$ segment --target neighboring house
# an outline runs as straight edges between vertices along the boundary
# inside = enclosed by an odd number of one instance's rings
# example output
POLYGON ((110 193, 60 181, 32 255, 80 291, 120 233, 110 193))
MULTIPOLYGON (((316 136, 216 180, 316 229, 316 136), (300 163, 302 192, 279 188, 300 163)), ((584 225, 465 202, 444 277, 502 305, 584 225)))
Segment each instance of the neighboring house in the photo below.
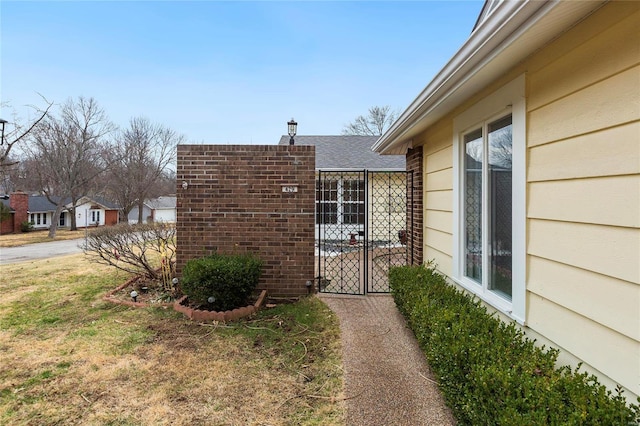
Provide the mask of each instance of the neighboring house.
MULTIPOLYGON (((316 224, 323 223, 324 234, 328 237, 343 240, 350 238, 350 234, 362 232, 364 228, 365 216, 365 189, 371 194, 379 193, 378 187, 387 188, 390 184, 383 174, 375 174, 368 184, 369 188, 365 188, 365 171, 390 172, 405 172, 405 159, 403 155, 382 156, 372 151, 371 146, 378 140, 378 136, 362 136, 342 135, 340 136, 295 136, 295 145, 315 145, 316 162, 316 224)), ((403 195, 399 203, 404 203, 405 185, 404 173, 392 176, 391 185, 398 188, 397 193, 403 195)), ((288 145, 290 136, 282 136, 279 145, 288 145)), ((382 235, 371 235, 372 239, 383 239, 382 235)), ((370 212, 370 221, 374 216, 374 212, 370 212)), ((369 203, 371 207, 374 201, 370 198, 369 203)), ((375 231, 376 227, 370 225, 370 229, 375 231)), ((386 189, 383 194, 389 194, 386 189)), ((319 238, 319 228, 316 233, 319 238)))
MULTIPOLYGON (((16 192, 1 200, 4 204, 10 207, 12 212, 12 219, 2 222, 2 233, 19 232, 21 223, 25 221, 32 223, 34 229, 49 229, 57 206, 52 203, 44 196, 32 196, 20 192, 16 192)), ((76 224, 78 228, 94 226, 114 225, 118 223, 118 213, 119 207, 99 197, 81 197, 78 201, 75 209, 76 213, 76 224)), ((64 208, 61 212, 58 224, 58 228, 67 228, 71 226, 71 217, 72 205, 69 201, 64 203, 64 208)))
MULTIPOLYGON (((148 222, 159 222, 176 223, 176 196, 162 196, 157 198, 144 200, 143 209, 143 221, 148 222)), ((133 224, 138 223, 138 213, 139 209, 137 205, 128 213, 128 223, 133 224)))
POLYGON ((611 389, 618 383, 626 389, 626 397, 640 396, 640 2, 565 1, 555 2, 528 1, 508 2, 488 1, 469 39, 372 148, 381 154, 407 154, 407 163, 423 186, 417 207, 423 220, 417 256, 434 262, 453 283, 484 301, 508 320, 516 320, 531 338, 561 349, 561 362, 581 363, 611 389))

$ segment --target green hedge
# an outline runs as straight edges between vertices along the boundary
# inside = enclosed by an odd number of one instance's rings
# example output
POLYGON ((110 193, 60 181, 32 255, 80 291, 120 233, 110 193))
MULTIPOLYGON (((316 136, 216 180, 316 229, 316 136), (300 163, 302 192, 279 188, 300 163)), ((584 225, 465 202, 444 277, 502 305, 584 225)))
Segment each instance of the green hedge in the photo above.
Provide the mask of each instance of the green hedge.
POLYGON ((183 269, 181 283, 181 289, 189 298, 191 302, 198 303, 211 310, 220 311, 230 310, 247 305, 248 299, 256 288, 261 273, 262 261, 255 257, 247 254, 239 255, 234 255, 212 254, 214 255, 188 261, 183 269))
POLYGON ((460 424, 479 425, 635 425, 640 421, 640 408, 635 405, 627 406, 620 390, 614 395, 598 382, 594 376, 566 367, 555 367, 559 350, 537 346, 513 323, 507 324, 488 312, 480 303, 447 283, 445 277, 429 267, 393 267, 389 274, 392 294, 399 309, 407 320, 438 379, 439 385, 447 402, 460 424))

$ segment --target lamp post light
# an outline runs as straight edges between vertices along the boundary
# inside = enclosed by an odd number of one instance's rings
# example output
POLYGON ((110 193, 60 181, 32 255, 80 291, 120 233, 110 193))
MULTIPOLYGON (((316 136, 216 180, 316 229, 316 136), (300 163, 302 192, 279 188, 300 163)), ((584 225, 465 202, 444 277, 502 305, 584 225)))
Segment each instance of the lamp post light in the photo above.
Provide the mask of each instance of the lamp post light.
POLYGON ((296 135, 297 129, 297 125, 298 123, 294 121, 293 117, 287 124, 288 126, 288 133, 290 137, 289 144, 290 145, 294 145, 294 136, 296 135))
POLYGON ((1 133, 0 140, 0 146, 3 145, 4 141, 5 128, 5 124, 8 122, 5 120, 0 118, 1 133))

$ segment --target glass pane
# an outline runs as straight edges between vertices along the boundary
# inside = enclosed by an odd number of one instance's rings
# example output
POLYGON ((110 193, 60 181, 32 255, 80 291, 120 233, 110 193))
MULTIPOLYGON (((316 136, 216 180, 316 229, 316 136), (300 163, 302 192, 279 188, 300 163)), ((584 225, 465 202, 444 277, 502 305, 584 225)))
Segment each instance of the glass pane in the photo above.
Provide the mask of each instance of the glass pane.
POLYGON ((364 181, 354 180, 349 180, 344 182, 343 189, 343 197, 344 201, 364 201, 364 181))
POLYGON ((327 202, 316 202, 316 224, 337 224, 337 203, 327 202))
POLYGON ((510 299, 512 294, 512 127, 511 114, 488 125, 488 183, 490 220, 489 227, 489 243, 490 251, 489 255, 490 275, 488 279, 489 289, 493 290, 510 299))
POLYGON ((364 203, 345 203, 343 206, 343 223, 348 224, 364 224, 364 203))
POLYGON ((337 201, 337 192, 338 182, 329 180, 316 180, 316 201, 337 201))
POLYGON ((482 224, 482 174, 483 152, 482 129, 478 129, 464 136, 465 150, 464 164, 465 170, 464 204, 465 232, 464 238, 465 254, 465 275, 481 284, 482 280, 482 234, 481 230, 482 224))

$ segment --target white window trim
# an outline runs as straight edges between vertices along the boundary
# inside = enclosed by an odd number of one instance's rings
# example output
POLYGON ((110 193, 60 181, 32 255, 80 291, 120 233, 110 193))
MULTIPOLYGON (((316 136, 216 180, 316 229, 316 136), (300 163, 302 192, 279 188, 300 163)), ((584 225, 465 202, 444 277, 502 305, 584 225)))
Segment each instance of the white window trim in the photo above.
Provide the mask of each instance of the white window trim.
POLYGON ((453 189, 454 193, 453 212, 454 221, 453 234, 454 249, 452 278, 456 283, 499 311, 523 325, 526 324, 526 115, 525 76, 521 75, 454 118, 453 129, 453 189), (462 254, 464 247, 463 236, 464 238, 462 214, 463 193, 460 189, 463 163, 462 134, 492 117, 512 113, 512 263, 512 300, 509 301, 493 292, 484 290, 481 286, 464 276, 463 270, 464 266, 462 254))

